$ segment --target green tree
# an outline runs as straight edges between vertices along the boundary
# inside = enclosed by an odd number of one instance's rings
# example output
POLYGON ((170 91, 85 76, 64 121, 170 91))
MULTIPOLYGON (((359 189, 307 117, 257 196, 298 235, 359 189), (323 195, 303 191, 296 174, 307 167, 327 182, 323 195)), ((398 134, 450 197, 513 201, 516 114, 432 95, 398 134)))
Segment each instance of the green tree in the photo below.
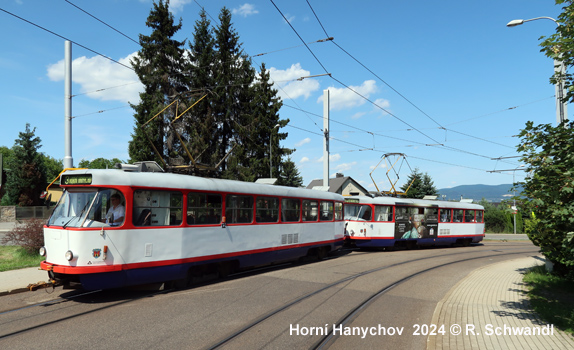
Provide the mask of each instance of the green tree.
POLYGON ((13 152, 12 149, 5 146, 0 146, 0 152, 3 156, 4 165, 5 164, 7 164, 12 156, 13 156, 13 152))
MULTIPOLYGON (((270 73, 266 68, 264 62, 260 68, 256 81, 251 87, 254 98, 251 104, 251 115, 253 116, 250 141, 251 152, 248 156, 248 161, 255 159, 263 160, 257 168, 252 164, 248 163, 248 167, 252 167, 256 177, 266 177, 270 165, 273 167, 271 177, 280 177, 279 170, 286 166, 283 162, 283 158, 293 153, 293 149, 284 148, 280 146, 280 141, 286 139, 288 134, 280 132, 280 129, 284 127, 289 123, 289 119, 280 119, 279 111, 283 104, 278 95, 278 91, 274 89, 270 81, 270 73), (267 164, 272 156, 272 164, 267 164)), ((296 165, 291 162, 292 166, 296 165)))
POLYGON ((43 201, 39 198, 47 185, 46 176, 46 170, 43 157, 38 151, 41 146, 41 139, 35 136, 35 128, 30 131, 30 124, 27 123, 25 132, 20 132, 12 149, 12 156, 9 160, 6 184, 6 192, 2 199, 2 205, 11 205, 28 206, 43 205, 43 201))
POLYGON ((187 91, 187 79, 182 73, 185 67, 183 47, 186 43, 171 39, 182 27, 181 20, 175 25, 173 16, 169 10, 169 0, 159 0, 153 7, 146 21, 146 25, 153 30, 149 36, 140 34, 139 40, 142 48, 132 60, 132 66, 145 88, 144 92, 140 93, 140 103, 136 105, 131 105, 135 112, 134 116, 136 123, 129 146, 129 154, 132 161, 141 161, 154 160, 161 163, 170 158, 175 158, 181 155, 181 151, 178 147, 179 143, 170 128, 170 124, 175 118, 178 112, 176 104, 172 105, 159 115, 158 114, 178 98, 182 92, 187 91), (158 153, 153 150, 154 146, 158 153), (148 137, 152 142, 148 141, 148 137))
MULTIPOLYGON (((288 134, 279 132, 289 121, 279 119, 279 110, 282 104, 270 82, 269 73, 263 64, 259 73, 252 67, 250 57, 244 53, 237 33, 232 24, 231 12, 225 6, 220 13, 218 26, 213 30, 204 10, 199 13, 200 19, 196 21, 192 40, 189 44, 189 50, 185 56, 181 47, 185 43, 172 40, 172 36, 181 28, 181 19, 177 26, 168 10, 169 1, 155 2, 146 24, 154 30, 150 36, 139 36, 142 48, 132 63, 145 88, 145 92, 140 94, 141 104, 134 105, 136 124, 129 147, 131 161, 148 160, 165 161, 172 166, 170 159, 181 161, 188 158, 183 149, 184 145, 196 162, 212 168, 219 166, 219 176, 226 178, 251 181, 261 177, 268 177, 271 157, 276 177, 282 164, 282 157, 291 154, 293 150, 280 147, 280 141, 286 138, 288 134), (154 152, 148 137, 158 151, 154 152), (166 107, 175 100, 179 103, 166 107), (154 118, 164 108, 164 113, 154 118), (174 136, 176 130, 181 139, 174 136), (143 123, 147 123, 144 132, 143 123)), ((204 175, 213 176, 212 172, 204 175)))
POLYGON ((435 187, 431 177, 426 173, 422 174, 418 168, 415 168, 409 175, 405 184, 401 188, 401 192, 406 192, 405 197, 410 198, 416 198, 421 199, 427 195, 438 195, 438 189, 435 187))
POLYGON ((120 163, 126 163, 121 160, 117 158, 109 159, 101 158, 97 158, 91 161, 83 159, 79 162, 78 166, 79 168, 100 169, 110 169, 114 168, 115 164, 120 163))
POLYGON ((218 126, 214 136, 217 143, 216 159, 221 159, 235 146, 232 153, 227 160, 223 161, 221 165, 222 177, 232 179, 253 180, 254 176, 245 164, 245 160, 249 152, 249 139, 251 135, 250 129, 255 116, 251 114, 250 104, 255 97, 249 86, 255 81, 255 71, 251 65, 251 59, 242 49, 238 34, 233 27, 231 11, 225 7, 221 11, 219 17, 220 25, 214 30, 216 51, 214 69, 214 77, 216 85, 214 89, 213 108, 215 119, 218 126))
POLYGON ((507 225, 507 220, 503 210, 499 209, 496 205, 487 201, 484 198, 478 203, 484 207, 484 216, 485 228, 486 232, 493 233, 504 233, 507 225))
POLYGON ((6 189, 5 182, 6 184, 7 178, 6 172, 7 170, 7 164, 9 164, 9 160, 12 156, 13 153, 11 149, 5 146, 0 146, 0 154, 2 155, 1 160, 2 164, 0 164, 0 184, 2 185, 0 188, 0 202, 1 204, 1 200, 5 193, 6 189))
POLYGON ((574 132, 574 121, 564 126, 553 127, 549 124, 534 126, 532 122, 527 122, 526 127, 520 133, 521 142, 518 147, 518 152, 522 153, 521 161, 527 165, 527 176, 523 184, 523 195, 530 199, 530 207, 536 220, 529 223, 535 227, 529 227, 529 236, 533 243, 541 248, 541 252, 555 265, 555 271, 574 280, 574 132))
POLYGON ((300 174, 294 162, 289 157, 282 165, 280 174, 278 178, 278 185, 294 187, 303 187, 303 179, 300 174))
POLYGON ((189 44, 189 58, 186 64, 186 71, 190 80, 190 87, 191 91, 202 91, 201 95, 208 94, 208 96, 197 103, 184 117, 189 149, 196 162, 214 167, 219 161, 216 156, 217 146, 217 140, 213 137, 218 127, 213 110, 213 94, 208 92, 215 86, 214 70, 215 54, 215 41, 213 31, 210 26, 211 22, 207 19, 206 12, 202 9, 200 13, 200 19, 196 21, 193 39, 189 44))
MULTIPOLYGON (((556 5, 563 5, 563 12, 557 17, 558 26, 555 34, 548 37, 541 37, 544 39, 540 45, 547 56, 561 62, 565 65, 566 71, 570 68, 574 66, 574 35, 574 2, 571 0, 555 0, 556 5)), ((566 95, 563 100, 574 102, 574 74, 556 72, 550 79, 551 83, 556 84, 559 80, 564 83, 566 90, 566 95)))
POLYGON ((61 159, 56 159, 50 156, 43 154, 44 163, 46 167, 46 171, 47 181, 50 182, 55 179, 56 179, 63 169, 63 160, 61 159))

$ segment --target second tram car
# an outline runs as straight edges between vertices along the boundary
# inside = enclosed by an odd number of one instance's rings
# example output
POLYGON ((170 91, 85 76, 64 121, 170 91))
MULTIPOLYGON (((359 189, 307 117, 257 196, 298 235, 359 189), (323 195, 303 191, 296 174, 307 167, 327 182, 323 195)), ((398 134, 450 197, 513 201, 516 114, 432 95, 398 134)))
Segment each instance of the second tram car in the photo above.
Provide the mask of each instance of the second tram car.
POLYGON ((196 276, 215 273, 225 274, 238 269, 297 259, 309 255, 322 256, 343 246, 344 232, 343 209, 344 198, 337 194, 313 190, 205 178, 167 173, 137 172, 112 169, 108 170, 77 170, 64 172, 61 177, 61 186, 65 191, 44 229, 45 246, 40 251, 47 259, 40 264, 42 269, 47 270, 51 279, 65 283, 81 283, 84 289, 91 290, 168 281, 184 282, 196 276))
POLYGON ((359 248, 369 248, 403 246, 410 248, 419 245, 447 245, 458 244, 467 245, 480 242, 484 237, 484 208, 478 204, 430 200, 387 197, 375 197, 358 196, 345 198, 346 242, 359 248))

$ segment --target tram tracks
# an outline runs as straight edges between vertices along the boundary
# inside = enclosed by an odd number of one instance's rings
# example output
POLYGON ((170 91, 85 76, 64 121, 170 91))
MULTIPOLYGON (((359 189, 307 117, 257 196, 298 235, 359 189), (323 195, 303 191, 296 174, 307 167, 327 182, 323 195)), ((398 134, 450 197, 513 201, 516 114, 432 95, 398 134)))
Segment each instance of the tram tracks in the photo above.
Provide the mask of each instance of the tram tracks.
MULTIPOLYGON (((321 293, 347 282, 370 275, 374 273, 408 264, 437 258, 463 254, 468 256, 468 252, 454 253, 449 253, 404 261, 389 265, 383 266, 345 277, 299 297, 275 309, 270 311, 230 334, 207 348, 211 350, 221 348, 242 336, 246 335, 249 331, 260 325, 266 321, 295 306, 321 293)), ((511 248, 509 249, 491 249, 490 251, 498 253, 457 260, 430 267, 406 276, 386 285, 375 293, 361 302, 335 323, 336 324, 343 327, 357 317, 377 299, 392 289, 418 276, 447 266, 475 260, 497 257, 503 254, 514 255, 535 252, 531 249, 517 248, 511 248), (516 252, 507 252, 510 250, 521 250, 516 252)), ((339 336, 333 335, 332 331, 323 337, 310 348, 314 349, 327 349, 339 336)))
MULTIPOLYGON (((62 317, 21 328, 21 329, 4 334, 0 330, 0 340, 5 338, 24 333, 63 321, 68 320, 122 305, 142 299, 151 297, 173 291, 173 289, 163 290, 150 293, 140 293, 135 297, 110 301, 100 301, 97 303, 105 305, 92 308, 62 317)), ((67 304, 83 297, 92 296, 100 296, 107 292, 104 290, 96 290, 82 292, 64 297, 60 297, 50 300, 32 304, 22 307, 6 310, 0 313, 0 329, 3 329, 5 324, 12 322, 19 322, 28 319, 37 319, 40 314, 45 314, 46 310, 42 310, 42 312, 30 314, 8 320, 3 319, 2 317, 15 313, 28 311, 37 307, 46 307, 67 304)), ((89 300, 82 303, 78 302, 74 305, 78 307, 82 305, 90 304, 89 300)), ((61 308, 48 311, 53 312, 61 311, 61 308)))
MULTIPOLYGON (((151 293, 141 293, 134 297, 133 293, 121 293, 105 291, 95 291, 70 295, 5 311, 0 314, 0 322, 1 328, 10 323, 15 326, 12 330, 5 333, 0 332, 0 339, 23 334, 27 332, 40 329, 45 326, 56 324, 62 321, 77 318, 124 305, 131 302, 161 294, 172 292, 174 290, 164 290, 151 293), (34 312, 34 308, 40 308, 38 312, 34 312), (67 314, 62 317, 59 312, 67 314)), ((321 298, 320 294, 334 287, 343 285, 363 276, 367 276, 376 272, 413 263, 451 256, 468 255, 469 250, 454 252, 451 248, 446 252, 419 258, 411 259, 360 272, 337 280, 314 291, 300 296, 289 303, 264 314, 245 326, 228 336, 224 337, 209 348, 217 348, 228 344, 242 335, 247 333, 257 325, 261 324, 280 313, 315 296, 321 298)), ((524 246, 516 245, 506 245, 504 249, 498 248, 487 249, 491 252, 498 251, 502 254, 517 254, 524 253, 524 246)), ((347 256, 342 256, 332 261, 340 261, 342 265, 348 263, 347 256)), ((235 279, 240 279, 245 276, 236 275, 216 282, 229 281, 235 279)), ((374 254, 358 252, 352 256, 368 256, 374 254)), ((384 257, 388 253, 381 253, 380 256, 384 257)), ((311 268, 314 264, 308 264, 311 268)), ((255 272, 251 276, 259 274, 255 272)), ((172 294, 176 296, 177 292, 172 294)))

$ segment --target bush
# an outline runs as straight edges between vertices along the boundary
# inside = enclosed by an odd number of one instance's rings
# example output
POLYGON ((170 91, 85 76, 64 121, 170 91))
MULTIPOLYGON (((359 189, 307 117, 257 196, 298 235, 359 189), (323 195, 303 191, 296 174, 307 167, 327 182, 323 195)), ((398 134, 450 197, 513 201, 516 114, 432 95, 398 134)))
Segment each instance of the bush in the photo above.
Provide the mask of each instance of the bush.
POLYGON ((14 229, 7 233, 3 238, 1 243, 5 245, 6 244, 11 243, 15 245, 20 246, 26 250, 29 254, 37 253, 39 248, 41 248, 44 244, 43 231, 43 227, 45 223, 45 219, 34 218, 32 219, 26 220, 14 227, 14 229))

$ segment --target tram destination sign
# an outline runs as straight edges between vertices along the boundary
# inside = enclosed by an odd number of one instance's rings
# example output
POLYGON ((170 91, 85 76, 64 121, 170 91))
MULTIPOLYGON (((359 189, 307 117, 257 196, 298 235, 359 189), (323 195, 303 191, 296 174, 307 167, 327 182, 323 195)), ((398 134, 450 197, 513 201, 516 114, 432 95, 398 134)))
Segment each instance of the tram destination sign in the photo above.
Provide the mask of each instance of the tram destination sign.
POLYGON ((61 185, 84 185, 88 184, 88 185, 92 183, 92 175, 90 174, 80 174, 78 175, 62 175, 61 185))

